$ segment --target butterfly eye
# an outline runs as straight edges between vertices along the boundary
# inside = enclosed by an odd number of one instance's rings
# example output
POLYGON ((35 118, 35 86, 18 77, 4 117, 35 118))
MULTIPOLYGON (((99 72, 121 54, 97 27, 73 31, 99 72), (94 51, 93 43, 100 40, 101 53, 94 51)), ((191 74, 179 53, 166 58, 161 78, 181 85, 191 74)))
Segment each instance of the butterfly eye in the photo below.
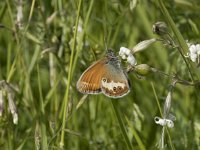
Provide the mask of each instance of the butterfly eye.
POLYGON ((103 82, 107 82, 107 79, 105 78, 102 79, 103 82))

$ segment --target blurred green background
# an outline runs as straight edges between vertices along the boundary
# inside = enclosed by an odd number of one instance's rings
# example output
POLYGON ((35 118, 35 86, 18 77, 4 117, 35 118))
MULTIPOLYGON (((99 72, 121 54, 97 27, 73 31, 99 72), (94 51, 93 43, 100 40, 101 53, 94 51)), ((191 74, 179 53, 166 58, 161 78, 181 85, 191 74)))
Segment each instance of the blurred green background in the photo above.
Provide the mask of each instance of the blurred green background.
MULTIPOLYGON (((162 110, 172 79, 157 73, 153 73, 139 79, 133 71, 128 75, 132 86, 129 94, 122 98, 113 100, 101 94, 84 96, 76 90, 76 83, 80 76, 87 67, 95 61, 104 56, 106 47, 113 48, 117 55, 121 46, 132 48, 141 41, 159 37, 152 32, 152 25, 158 21, 166 21, 160 6, 159 0, 88 0, 62 0, 39 0, 35 1, 11 0, 0 1, 0 80, 4 80, 18 88, 14 98, 19 118, 17 126, 13 124, 11 113, 7 110, 8 104, 5 94, 4 110, 0 122, 0 149, 60 149, 60 143, 64 142, 63 149, 76 150, 95 150, 158 149, 162 131, 162 127, 154 122, 154 116, 161 116, 156 100, 158 98, 162 110)), ((177 84, 173 90, 171 112, 176 118, 175 125, 165 137, 166 149, 193 150, 200 149, 200 105, 199 86, 188 86, 177 84)), ((138 64, 146 64, 171 75, 175 73, 182 79, 191 81, 188 69, 177 49, 164 46, 160 41, 148 47, 145 51, 135 54, 138 64)), ((196 43, 200 43, 200 2, 196 0, 171 0, 163 2, 185 40, 196 43)), ((199 68, 192 62, 193 69, 194 80, 199 81, 199 68)), ((175 34, 169 28, 171 35, 175 34)), ((125 68, 126 63, 122 62, 125 68)))

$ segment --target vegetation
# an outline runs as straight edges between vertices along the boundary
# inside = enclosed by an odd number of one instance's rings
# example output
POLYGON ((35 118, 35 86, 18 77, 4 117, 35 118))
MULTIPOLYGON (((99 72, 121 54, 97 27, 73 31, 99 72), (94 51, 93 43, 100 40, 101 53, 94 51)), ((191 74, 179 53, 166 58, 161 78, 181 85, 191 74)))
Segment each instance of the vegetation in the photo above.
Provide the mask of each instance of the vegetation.
MULTIPOLYGON (((0 149, 46 149, 94 150, 101 149, 109 150, 136 149, 179 149, 184 150, 188 149, 195 150, 200 149, 200 92, 199 80, 200 76, 199 63, 199 52, 195 56, 192 61, 191 46, 200 43, 200 2, 196 0, 176 0, 172 1, 152 0, 114 0, 110 1, 104 0, 97 1, 91 0, 71 0, 65 1, 57 0, 34 0, 30 1, 14 0, 0 1, 0 121, 0 149), (95 61, 104 57, 107 47, 113 49, 117 56, 121 47, 126 47, 132 50, 137 44, 152 39, 156 39, 153 43, 142 45, 147 47, 133 54, 137 61, 137 65, 132 68, 128 75, 131 85, 131 93, 119 99, 112 99, 102 94, 94 95, 83 95, 76 90, 76 82, 86 68, 95 61), (161 119, 156 121, 166 121, 162 119, 174 122, 174 127, 160 123, 156 124, 154 119, 157 115, 161 119), (171 119, 172 114, 176 120, 171 119), (154 31, 151 30, 154 24, 154 31)), ((124 68, 128 68, 128 63, 121 59, 124 68)))

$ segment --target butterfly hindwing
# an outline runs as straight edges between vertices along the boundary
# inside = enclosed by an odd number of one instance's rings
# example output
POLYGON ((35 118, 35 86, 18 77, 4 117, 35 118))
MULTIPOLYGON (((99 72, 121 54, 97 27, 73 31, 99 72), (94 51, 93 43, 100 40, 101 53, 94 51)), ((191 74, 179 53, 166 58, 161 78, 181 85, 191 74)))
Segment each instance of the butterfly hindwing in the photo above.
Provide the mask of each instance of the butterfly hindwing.
POLYGON ((122 69, 118 69, 115 67, 111 65, 110 65, 106 67, 109 71, 109 73, 105 74, 102 79, 101 82, 101 89, 104 95, 114 98, 118 98, 123 96, 129 93, 130 89, 130 87, 127 76, 126 75, 123 71, 122 69))

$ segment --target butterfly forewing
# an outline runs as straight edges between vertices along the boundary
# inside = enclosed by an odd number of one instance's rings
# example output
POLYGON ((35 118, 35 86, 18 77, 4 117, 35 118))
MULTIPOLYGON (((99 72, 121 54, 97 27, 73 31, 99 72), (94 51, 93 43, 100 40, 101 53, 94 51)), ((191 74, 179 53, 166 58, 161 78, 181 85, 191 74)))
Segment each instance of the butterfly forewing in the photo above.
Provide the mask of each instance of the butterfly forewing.
POLYGON ((90 94, 99 93, 101 92, 101 80, 104 73, 105 75, 105 71, 103 66, 101 65, 104 65, 106 60, 105 58, 103 59, 102 59, 98 61, 92 65, 84 72, 80 78, 77 83, 77 89, 82 93, 90 94))

